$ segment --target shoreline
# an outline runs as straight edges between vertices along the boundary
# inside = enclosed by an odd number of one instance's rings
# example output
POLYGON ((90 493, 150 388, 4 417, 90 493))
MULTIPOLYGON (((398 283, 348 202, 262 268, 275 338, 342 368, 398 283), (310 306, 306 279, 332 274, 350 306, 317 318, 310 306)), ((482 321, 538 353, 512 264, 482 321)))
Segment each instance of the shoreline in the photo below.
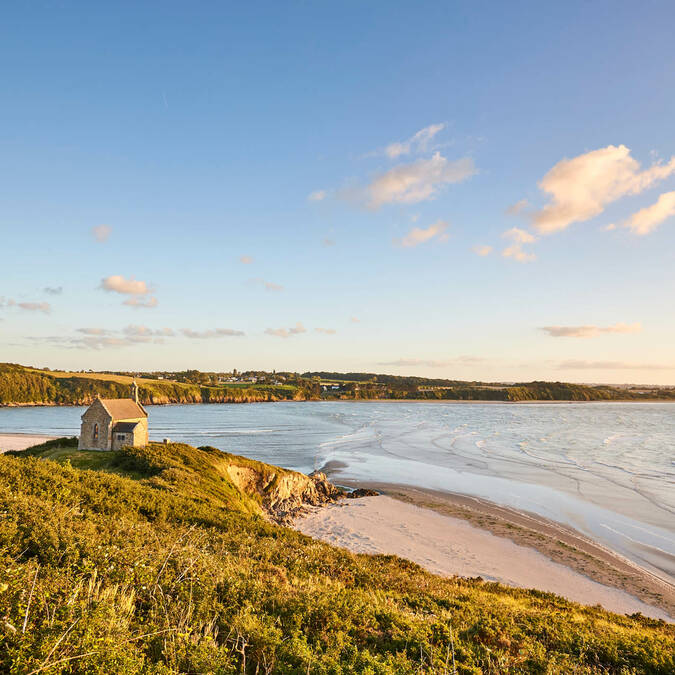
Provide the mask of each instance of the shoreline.
MULTIPOLYGON (((552 568, 563 567, 583 579, 605 588, 625 594, 675 620, 675 586, 571 528, 534 514, 501 506, 483 499, 468 496, 394 484, 364 481, 349 483, 349 487, 369 488, 392 500, 446 518, 448 527, 455 528, 462 524, 470 526, 474 532, 492 536, 493 558, 498 559, 507 543, 543 557, 552 568)), ((349 542, 359 542, 360 536, 377 538, 378 532, 361 531, 361 524, 355 520, 339 534, 343 525, 334 513, 324 516, 316 515, 311 529, 319 534, 325 527, 321 523, 322 518, 336 525, 338 533, 333 532, 330 542, 354 550, 349 542)), ((389 526, 406 531, 406 523, 391 523, 385 509, 379 517, 381 527, 385 529, 389 526)), ((397 550, 405 550, 408 544, 403 536, 390 552, 400 554, 397 550)), ((447 543, 442 536, 436 538, 434 545, 441 548, 447 543)), ((477 576, 479 567, 487 561, 475 560, 477 567, 469 576, 477 576)), ((453 566, 446 560, 447 574, 453 566)), ((407 533, 413 541, 416 533, 407 533)), ((386 547, 390 542, 380 542, 386 547)), ((397 540, 392 534, 392 543, 397 540)), ((397 515, 405 517, 407 512, 397 515)))
MULTIPOLYGON (((146 403, 140 402, 144 406, 197 405, 236 405, 278 403, 283 404, 294 403, 409 403, 474 405, 479 404, 494 405, 498 404, 507 405, 552 405, 575 404, 583 405, 600 404, 618 404, 675 403, 675 399, 671 398, 586 400, 556 399, 541 399, 516 401, 492 399, 420 399, 404 398, 360 399, 310 399, 290 399, 247 401, 181 401, 146 403)), ((92 403, 91 402, 69 403, 35 402, 28 403, 22 402, 0 403, 0 409, 7 408, 50 408, 73 407, 86 407, 92 403)))
MULTIPOLYGON (((594 600, 613 611, 640 611, 659 618, 675 619, 675 586, 571 528, 534 514, 506 507, 475 497, 395 484, 369 481, 348 481, 348 487, 374 489, 382 496, 341 501, 312 509, 294 522, 293 527, 310 535, 356 552, 391 553, 410 559, 433 572, 444 575, 481 576, 505 584, 554 592, 577 602, 594 600), (460 555, 437 553, 447 548, 454 536, 455 548, 460 541, 465 548, 460 555), (390 530, 384 539, 378 542, 378 537, 390 530), (374 516, 378 520, 374 530, 372 523, 374 516), (411 521, 417 522, 417 528, 409 526, 411 521), (578 593, 583 587, 585 595, 578 593)), ((58 437, 44 434, 16 432, 0 434, 0 453, 23 449, 58 437)))
POLYGON ((433 574, 448 577, 480 578, 485 582, 555 594, 573 602, 588 606, 600 605, 608 611, 630 615, 636 613, 675 624, 675 616, 655 602, 646 602, 623 588, 601 583, 563 563, 556 562, 539 551, 478 527, 463 519, 450 516, 385 495, 347 500, 312 508, 294 521, 293 528, 306 535, 345 549, 355 554, 394 555, 415 563, 433 574))
POLYGON ((23 450, 34 445, 36 445, 58 438, 57 436, 42 434, 23 432, 2 432, 0 435, 0 454, 10 451, 23 450))

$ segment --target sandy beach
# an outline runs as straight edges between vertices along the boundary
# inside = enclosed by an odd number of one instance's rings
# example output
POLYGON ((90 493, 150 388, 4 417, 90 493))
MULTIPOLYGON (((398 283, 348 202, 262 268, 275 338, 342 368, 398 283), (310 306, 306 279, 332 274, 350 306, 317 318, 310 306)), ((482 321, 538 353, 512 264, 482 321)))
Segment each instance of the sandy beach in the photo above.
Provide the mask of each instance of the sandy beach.
POLYGON ((9 433, 0 433, 0 454, 9 451, 22 450, 55 438, 54 436, 35 434, 9 433))
POLYGON ((451 516, 385 495, 344 501, 313 510, 296 521, 295 527, 305 534, 348 549, 356 553, 377 553, 394 554, 413 561, 435 574, 477 577, 513 586, 553 592, 574 601, 589 605, 600 604, 606 609, 620 613, 640 612, 651 617, 672 621, 672 611, 667 611, 673 599, 661 597, 669 590, 660 586, 646 593, 651 602, 646 602, 616 585, 603 584, 527 545, 523 545, 470 523, 464 518, 451 516))

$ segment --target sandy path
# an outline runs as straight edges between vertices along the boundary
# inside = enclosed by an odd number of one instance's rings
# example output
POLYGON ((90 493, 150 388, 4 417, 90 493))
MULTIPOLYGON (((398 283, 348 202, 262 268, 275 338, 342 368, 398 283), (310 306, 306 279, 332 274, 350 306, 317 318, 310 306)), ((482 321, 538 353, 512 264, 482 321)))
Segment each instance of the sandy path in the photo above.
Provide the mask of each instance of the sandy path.
POLYGON ((413 561, 436 574, 471 577, 480 576, 487 580, 496 581, 513 586, 553 592, 574 601, 589 605, 599 604, 609 610, 621 613, 640 612, 648 616, 670 620, 666 613, 643 602, 623 591, 600 584, 565 566, 552 561, 541 553, 475 527, 463 520, 447 516, 384 496, 378 496, 344 501, 317 509, 296 521, 295 527, 306 534, 358 553, 378 553, 395 554, 413 561))
POLYGON ((36 434, 24 434, 16 433, 12 434, 6 433, 0 433, 0 453, 15 450, 21 450, 44 442, 56 438, 55 436, 42 435, 36 434))

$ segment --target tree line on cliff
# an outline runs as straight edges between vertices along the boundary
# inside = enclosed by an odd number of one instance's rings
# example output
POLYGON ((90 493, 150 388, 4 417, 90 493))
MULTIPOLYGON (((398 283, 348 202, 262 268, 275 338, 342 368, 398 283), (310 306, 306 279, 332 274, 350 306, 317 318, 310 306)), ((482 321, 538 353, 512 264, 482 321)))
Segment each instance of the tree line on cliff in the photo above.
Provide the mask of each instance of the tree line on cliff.
MULTIPOLYGON (((586 385, 562 382, 487 383, 363 373, 306 372, 280 384, 223 383, 216 386, 159 379, 142 379, 139 384, 140 402, 145 404, 190 403, 233 403, 331 399, 353 400, 366 399, 501 401, 507 402, 552 401, 675 400, 675 388, 643 387, 621 388, 604 385, 586 385), (328 387, 323 383, 333 381, 338 388, 328 387)), ((116 398, 129 396, 129 377, 92 373, 83 374, 73 373, 55 375, 47 371, 29 368, 15 364, 0 364, 0 405, 88 405, 95 397, 116 398)))
MULTIPOLYGON (((0 364, 0 405, 88 405, 97 396, 104 398, 129 397, 129 386, 128 382, 109 379, 97 379, 93 375, 82 376, 75 374, 65 377, 59 377, 13 364, 0 364)), ((284 400, 305 399, 310 393, 299 387, 277 386, 273 385, 242 387, 212 387, 158 380, 151 382, 144 382, 139 385, 139 401, 144 404, 189 403, 221 403, 262 402, 284 400)))

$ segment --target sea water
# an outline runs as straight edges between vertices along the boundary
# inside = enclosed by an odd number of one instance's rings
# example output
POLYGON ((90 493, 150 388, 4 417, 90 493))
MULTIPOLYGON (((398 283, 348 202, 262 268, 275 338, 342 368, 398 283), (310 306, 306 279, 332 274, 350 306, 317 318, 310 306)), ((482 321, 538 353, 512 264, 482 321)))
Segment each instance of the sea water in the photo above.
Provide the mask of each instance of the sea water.
MULTIPOLYGON (((533 512, 571 526, 669 580, 675 581, 675 403, 546 403, 529 404, 417 402, 282 402, 278 403, 149 406, 150 437, 216 447, 303 472, 329 467, 334 482, 367 481, 390 482, 476 496, 504 505, 533 512)), ((0 431, 70 435, 78 434, 82 408, 0 408, 0 431)))

